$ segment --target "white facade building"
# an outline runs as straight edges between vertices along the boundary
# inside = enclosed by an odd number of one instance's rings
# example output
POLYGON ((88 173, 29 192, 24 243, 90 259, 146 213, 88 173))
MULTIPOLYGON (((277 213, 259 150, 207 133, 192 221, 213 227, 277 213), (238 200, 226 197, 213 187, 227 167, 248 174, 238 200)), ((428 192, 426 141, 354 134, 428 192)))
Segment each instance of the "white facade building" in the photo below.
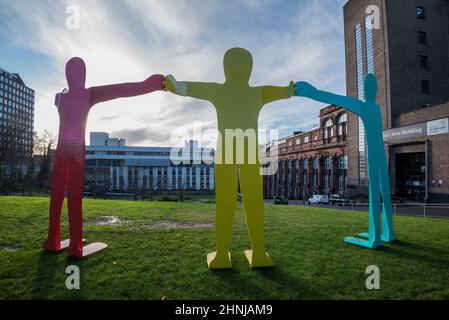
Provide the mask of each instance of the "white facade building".
POLYGON ((214 150, 210 148, 198 148, 198 141, 187 141, 183 148, 159 147, 142 147, 126 146, 125 139, 111 139, 107 133, 92 132, 90 138, 91 144, 86 146, 85 181, 85 191, 112 192, 123 192, 150 191, 156 193, 163 193, 169 191, 183 190, 190 193, 210 193, 214 191, 214 171, 213 162, 214 150))

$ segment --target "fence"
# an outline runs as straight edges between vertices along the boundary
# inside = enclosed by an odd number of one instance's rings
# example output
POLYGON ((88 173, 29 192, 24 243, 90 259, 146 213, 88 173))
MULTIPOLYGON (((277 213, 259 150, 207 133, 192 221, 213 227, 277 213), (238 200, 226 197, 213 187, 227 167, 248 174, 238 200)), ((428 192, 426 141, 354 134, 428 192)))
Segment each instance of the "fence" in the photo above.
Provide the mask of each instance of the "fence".
MULTIPOLYGON (((417 216, 439 218, 449 218, 449 204, 426 204, 415 203, 411 204, 393 204, 393 213, 395 216, 400 215, 417 216)), ((352 211, 368 211, 369 205, 368 203, 356 203, 352 204, 348 204, 343 206, 332 206, 337 209, 341 209, 350 207, 352 211)))

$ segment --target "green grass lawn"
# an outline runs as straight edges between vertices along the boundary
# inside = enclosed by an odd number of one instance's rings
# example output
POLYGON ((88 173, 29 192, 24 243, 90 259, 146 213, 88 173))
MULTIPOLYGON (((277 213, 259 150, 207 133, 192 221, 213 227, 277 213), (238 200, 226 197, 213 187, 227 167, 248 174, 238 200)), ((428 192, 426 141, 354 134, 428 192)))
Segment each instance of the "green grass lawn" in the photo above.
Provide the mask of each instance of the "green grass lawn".
MULTIPOLYGON (((342 238, 367 230, 367 214, 302 207, 266 206, 266 245, 276 264, 274 268, 254 271, 249 268, 243 252, 250 247, 242 208, 237 211, 231 251, 235 269, 227 271, 209 271, 206 262, 206 254, 214 249, 214 205, 205 203, 179 203, 84 200, 84 231, 87 242, 102 241, 109 245, 108 249, 82 261, 67 257, 66 253, 52 254, 41 251, 41 243, 45 240, 49 198, 0 197, 0 299, 239 299, 449 299, 449 221, 409 217, 395 217, 399 241, 375 251, 363 249, 345 244, 342 238), (65 267, 72 264, 79 266, 81 271, 81 290, 66 290, 65 285, 65 267), (381 290, 368 291, 365 286, 366 267, 375 264, 381 269, 381 290), (117 225, 96 225, 103 216, 117 216, 122 222, 117 225)), ((63 235, 67 235, 66 209, 64 209, 62 229, 63 235)))

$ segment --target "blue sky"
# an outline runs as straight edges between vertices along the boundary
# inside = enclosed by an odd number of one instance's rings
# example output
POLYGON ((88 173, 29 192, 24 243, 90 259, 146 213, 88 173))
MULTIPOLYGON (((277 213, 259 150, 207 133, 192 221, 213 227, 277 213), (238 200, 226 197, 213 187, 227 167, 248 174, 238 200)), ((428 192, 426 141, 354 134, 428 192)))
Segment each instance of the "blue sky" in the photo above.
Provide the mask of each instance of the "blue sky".
MULTIPOLYGON (((342 8, 346 0, 163 0, 99 0, 79 1, 51 0, 0 0, 0 66, 8 71, 20 73, 25 82, 36 91, 35 130, 40 131, 46 129, 57 133, 58 115, 53 103, 54 94, 66 87, 64 72, 65 63, 71 56, 81 56, 87 63, 87 86, 129 81, 141 81, 153 73, 173 74, 180 80, 223 82, 224 78, 222 66, 223 53, 231 47, 243 47, 253 52, 254 66, 251 85, 286 85, 291 81, 306 80, 321 88, 339 93, 345 93, 343 14, 342 8), (80 11, 80 30, 70 30, 65 27, 67 5, 77 5, 80 11)), ((173 145, 171 138, 174 131, 189 132, 194 121, 200 121, 204 129, 216 128, 215 109, 208 103, 160 92, 140 97, 101 104, 91 110, 86 131, 105 131, 128 140, 128 144, 141 145, 173 145)), ((299 97, 267 105, 262 112, 259 121, 262 128, 278 129, 281 137, 301 129, 309 129, 318 122, 318 111, 325 106, 299 97)))

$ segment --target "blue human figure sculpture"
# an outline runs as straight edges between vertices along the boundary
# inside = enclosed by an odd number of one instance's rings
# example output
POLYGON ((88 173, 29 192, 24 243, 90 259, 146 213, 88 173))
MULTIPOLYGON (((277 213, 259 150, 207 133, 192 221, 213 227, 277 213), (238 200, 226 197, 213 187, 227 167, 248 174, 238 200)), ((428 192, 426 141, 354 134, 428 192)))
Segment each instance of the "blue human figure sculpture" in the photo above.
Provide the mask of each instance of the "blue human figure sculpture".
POLYGON ((349 237, 345 238, 345 242, 355 245, 373 249, 381 246, 382 242, 392 242, 396 240, 393 224, 392 209, 388 168, 386 154, 383 143, 382 122, 380 107, 376 102, 377 92, 377 78, 372 74, 368 74, 365 79, 365 101, 361 101, 350 97, 338 95, 323 91, 318 90, 307 82, 300 82, 296 83, 296 92, 297 96, 307 97, 317 101, 342 107, 356 114, 362 119, 365 129, 367 145, 368 170, 369 182, 369 232, 360 234, 361 237, 368 238, 368 240, 364 240, 354 237, 349 237), (382 221, 382 232, 381 234, 380 217, 381 195, 383 200, 382 221))

